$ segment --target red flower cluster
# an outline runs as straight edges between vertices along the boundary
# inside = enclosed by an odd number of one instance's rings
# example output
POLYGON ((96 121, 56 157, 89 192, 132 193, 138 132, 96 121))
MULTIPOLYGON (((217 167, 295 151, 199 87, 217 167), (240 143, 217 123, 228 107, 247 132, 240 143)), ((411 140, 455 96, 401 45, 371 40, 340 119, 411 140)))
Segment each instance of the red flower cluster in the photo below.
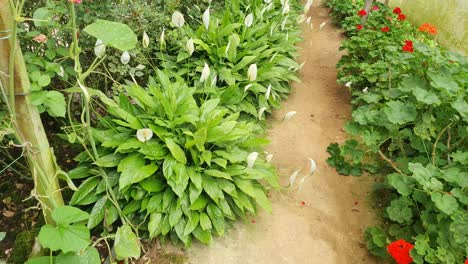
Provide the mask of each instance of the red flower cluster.
POLYGON ((383 32, 389 32, 390 30, 390 28, 386 26, 387 27, 382 27, 381 30, 383 32))
POLYGON ((394 14, 401 14, 402 11, 400 7, 396 7, 393 11, 394 14))
POLYGON ((82 0, 69 0, 71 3, 76 4, 81 4, 82 0))
POLYGON ((366 16, 367 14, 367 12, 363 9, 361 9, 357 14, 362 17, 366 16))
POLYGON ((380 8, 377 6, 372 6, 372 10, 374 11, 378 11, 380 8))
POLYGON ((387 249, 389 253, 398 264, 409 264, 413 262, 413 260, 410 255, 409 253, 414 247, 414 245, 402 239, 390 243, 387 247, 387 249))
POLYGON ((400 21, 404 21, 406 18, 406 16, 405 15, 401 13, 402 14, 399 14, 397 19, 400 21))
POLYGON ((413 42, 411 40, 407 40, 406 39, 405 44, 402 48, 403 51, 411 53, 414 52, 413 42))
POLYGON ((356 30, 360 31, 361 30, 363 29, 363 25, 359 24, 356 26, 356 30))
POLYGON ((468 264, 468 259, 466 259, 464 264, 468 264))
POLYGON ((424 32, 426 32, 434 35, 437 34, 437 28, 434 26, 428 23, 425 23, 419 27, 419 31, 424 32))

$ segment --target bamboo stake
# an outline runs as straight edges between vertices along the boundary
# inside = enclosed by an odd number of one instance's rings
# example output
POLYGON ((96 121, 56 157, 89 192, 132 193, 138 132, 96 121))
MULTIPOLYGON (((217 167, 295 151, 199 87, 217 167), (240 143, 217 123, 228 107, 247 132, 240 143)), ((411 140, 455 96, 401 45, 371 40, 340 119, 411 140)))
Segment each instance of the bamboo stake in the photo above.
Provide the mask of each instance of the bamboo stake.
MULTIPOLYGON (((13 125, 19 144, 24 148, 32 175, 35 182, 35 196, 40 201, 44 214, 47 223, 54 223, 50 213, 57 207, 63 205, 63 201, 58 180, 58 169, 51 149, 37 108, 32 104, 30 96, 30 84, 24 60, 15 36, 12 36, 6 40, 0 40, 0 71, 9 75, 0 74, 0 81, 2 82, 3 92, 9 95, 12 110, 11 113, 13 125), (13 87, 13 94, 9 90, 13 87)), ((14 13, 16 9, 6 0, 0 0, 0 32, 7 31, 13 33, 16 24, 15 20, 19 20, 19 15, 14 13)))

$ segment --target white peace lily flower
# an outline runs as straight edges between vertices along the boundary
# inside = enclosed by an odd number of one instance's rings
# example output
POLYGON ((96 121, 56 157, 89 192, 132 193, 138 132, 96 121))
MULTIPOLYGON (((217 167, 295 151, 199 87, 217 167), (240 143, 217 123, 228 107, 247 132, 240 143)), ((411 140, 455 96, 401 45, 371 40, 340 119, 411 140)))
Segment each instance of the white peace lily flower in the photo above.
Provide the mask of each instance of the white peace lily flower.
POLYGON ((215 76, 212 81, 211 83, 211 87, 214 87, 217 83, 217 76, 215 76))
POLYGON ((137 132, 137 139, 142 142, 145 142, 149 140, 153 137, 153 131, 151 129, 145 128, 143 129, 138 129, 137 132))
POLYGON ((264 112, 266 109, 266 107, 261 107, 258 112, 258 116, 259 120, 262 120, 262 116, 264 112))
POLYGON ((98 38, 95 44, 94 52, 96 56, 96 57, 100 58, 104 56, 106 49, 106 47, 104 43, 99 39, 98 38))
POLYGON ((202 18, 204 25, 207 31, 209 29, 210 21, 210 7, 208 7, 203 14, 203 18, 202 18))
POLYGON ((249 88, 250 90, 250 86, 251 88, 253 84, 247 84, 249 85, 245 86, 244 91, 245 93, 249 88))
POLYGON ((142 44, 144 48, 148 48, 150 43, 150 41, 149 37, 146 32, 143 33, 142 44))
POLYGON ((268 4, 272 2, 272 0, 264 0, 264 3, 268 4))
POLYGON ((312 5, 312 3, 311 2, 307 2, 304 7, 304 13, 307 14, 309 12, 312 5))
POLYGON ((281 25, 281 31, 283 31, 285 27, 287 22, 288 22, 289 15, 287 15, 283 21, 281 25))
POLYGON ((165 43, 165 29, 163 29, 163 30, 160 37, 160 41, 161 45, 164 45, 165 43))
POLYGON ((248 28, 253 24, 253 20, 254 18, 252 13, 251 13, 245 17, 244 23, 247 28, 248 28))
POLYGON ((257 158, 259 154, 258 152, 253 152, 249 154, 247 158, 247 163, 248 163, 247 167, 249 168, 253 168, 254 165, 257 158))
POLYGON ((266 162, 269 163, 270 163, 274 155, 275 154, 267 154, 266 158, 266 162))
POLYGON ((324 28, 327 23, 326 21, 322 23, 321 23, 319 27, 319 31, 320 31, 324 28))
POLYGON ((306 20, 306 16, 303 14, 302 14, 298 16, 297 20, 296 20, 298 24, 300 24, 304 22, 306 20))
POLYGON ((124 52, 123 52, 120 59, 121 63, 125 65, 129 63, 130 59, 130 54, 126 51, 124 52))
POLYGON ((249 81, 253 81, 252 82, 256 80, 257 78, 257 66, 256 64, 252 64, 249 66, 248 73, 248 77, 249 81))
POLYGON ((352 82, 350 81, 346 83, 345 86, 346 87, 351 88, 352 82))
POLYGON ((270 96, 271 92, 272 85, 270 83, 265 94, 265 99, 268 100, 270 96))
MULTIPOLYGON (((288 41, 289 37, 289 33, 288 31, 285 37, 286 41, 288 41)), ((288 70, 289 70, 289 69, 288 68, 288 70)))
POLYGON ((296 115, 297 112, 295 111, 291 111, 287 113, 286 113, 284 117, 284 121, 290 120, 294 115, 296 115))
POLYGON ((64 77, 65 73, 64 68, 61 66, 60 65, 60 69, 58 73, 57 73, 60 77, 64 77))
POLYGON ((289 186, 292 186, 294 183, 298 175, 301 170, 297 170, 295 171, 290 175, 289 180, 289 186))
POLYGON ((267 11, 269 11, 273 8, 274 2, 270 2, 272 3, 269 3, 267 7, 267 11))
POLYGON ((368 87, 366 87, 363 89, 363 93, 367 93, 368 91, 368 87))
POLYGON ((289 13, 290 11, 290 7, 289 3, 285 3, 283 7, 282 14, 284 15, 289 13))
POLYGON ((228 44, 225 51, 225 57, 229 56, 228 55, 229 49, 230 49, 231 41, 229 40, 228 44))
POLYGON ((317 169, 317 165, 315 161, 316 160, 314 160, 310 158, 309 157, 310 165, 309 174, 313 174, 316 170, 317 169))
POLYGON ((186 44, 186 48, 190 56, 192 55, 195 49, 194 45, 194 41, 191 37, 187 42, 186 44))
POLYGON ((178 11, 175 11, 172 15, 172 22, 176 27, 180 28, 184 25, 185 21, 183 14, 178 11))
POLYGON ((210 75, 210 70, 209 66, 205 61, 204 66, 204 68, 203 68, 200 80, 200 82, 205 82, 208 78, 210 75))

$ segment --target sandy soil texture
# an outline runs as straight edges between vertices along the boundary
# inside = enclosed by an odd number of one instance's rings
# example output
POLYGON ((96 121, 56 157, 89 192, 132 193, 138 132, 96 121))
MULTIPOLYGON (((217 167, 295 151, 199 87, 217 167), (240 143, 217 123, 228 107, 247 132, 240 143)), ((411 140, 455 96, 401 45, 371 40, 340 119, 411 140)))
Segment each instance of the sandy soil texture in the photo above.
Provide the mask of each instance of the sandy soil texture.
POLYGON ((277 166, 282 184, 287 185, 289 181, 289 175, 297 169, 301 169, 296 185, 309 169, 308 157, 315 159, 318 166, 316 173, 306 180, 299 191, 293 190, 273 194, 273 214, 262 213, 247 223, 239 223, 222 238, 217 238, 210 247, 196 244, 189 250, 189 263, 200 264, 272 264, 316 264, 377 263, 367 253, 363 238, 364 229, 373 222, 373 213, 369 210, 366 196, 369 186, 369 177, 356 178, 340 176, 326 164, 327 153, 326 148, 330 143, 343 141, 347 138, 341 129, 350 115, 350 99, 345 89, 336 84, 336 71, 335 66, 340 57, 338 50, 342 37, 339 30, 332 25, 326 9, 315 5, 311 11, 314 30, 304 25, 304 42, 300 44, 301 52, 300 62, 306 62, 300 74, 302 82, 293 85, 294 91, 290 97, 283 105, 282 110, 275 113, 271 119, 272 127, 269 131, 270 145, 267 150, 274 154, 273 163, 277 166), (290 111, 298 111, 290 121, 282 122, 283 115, 290 111), (326 20, 328 24, 319 32, 319 25, 326 20))

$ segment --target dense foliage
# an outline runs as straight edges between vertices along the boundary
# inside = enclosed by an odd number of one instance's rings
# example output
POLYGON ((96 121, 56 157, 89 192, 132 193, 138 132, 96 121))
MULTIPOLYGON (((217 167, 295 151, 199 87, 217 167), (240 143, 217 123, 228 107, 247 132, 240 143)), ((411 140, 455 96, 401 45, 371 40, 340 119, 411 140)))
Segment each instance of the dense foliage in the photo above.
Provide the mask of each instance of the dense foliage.
POLYGON ((466 141, 467 136, 468 106, 467 99, 468 61, 462 55, 442 49, 430 38, 437 30, 428 24, 417 29, 405 21, 405 16, 400 8, 391 9, 378 3, 373 7, 366 24, 362 25, 360 16, 362 5, 357 5, 350 1, 331 1, 327 2, 333 11, 334 18, 341 24, 350 38, 343 43, 342 48, 346 53, 338 63, 339 73, 338 81, 350 88, 353 98, 352 120, 344 128, 353 138, 341 146, 335 144, 329 147, 330 157, 327 161, 342 174, 361 175, 363 169, 386 177, 375 186, 386 209, 382 210, 383 226, 368 229, 366 235, 369 250, 374 254, 383 257, 389 257, 387 246, 391 241, 405 239, 415 246, 409 250, 413 263, 463 263, 468 255, 468 151, 466 141))

